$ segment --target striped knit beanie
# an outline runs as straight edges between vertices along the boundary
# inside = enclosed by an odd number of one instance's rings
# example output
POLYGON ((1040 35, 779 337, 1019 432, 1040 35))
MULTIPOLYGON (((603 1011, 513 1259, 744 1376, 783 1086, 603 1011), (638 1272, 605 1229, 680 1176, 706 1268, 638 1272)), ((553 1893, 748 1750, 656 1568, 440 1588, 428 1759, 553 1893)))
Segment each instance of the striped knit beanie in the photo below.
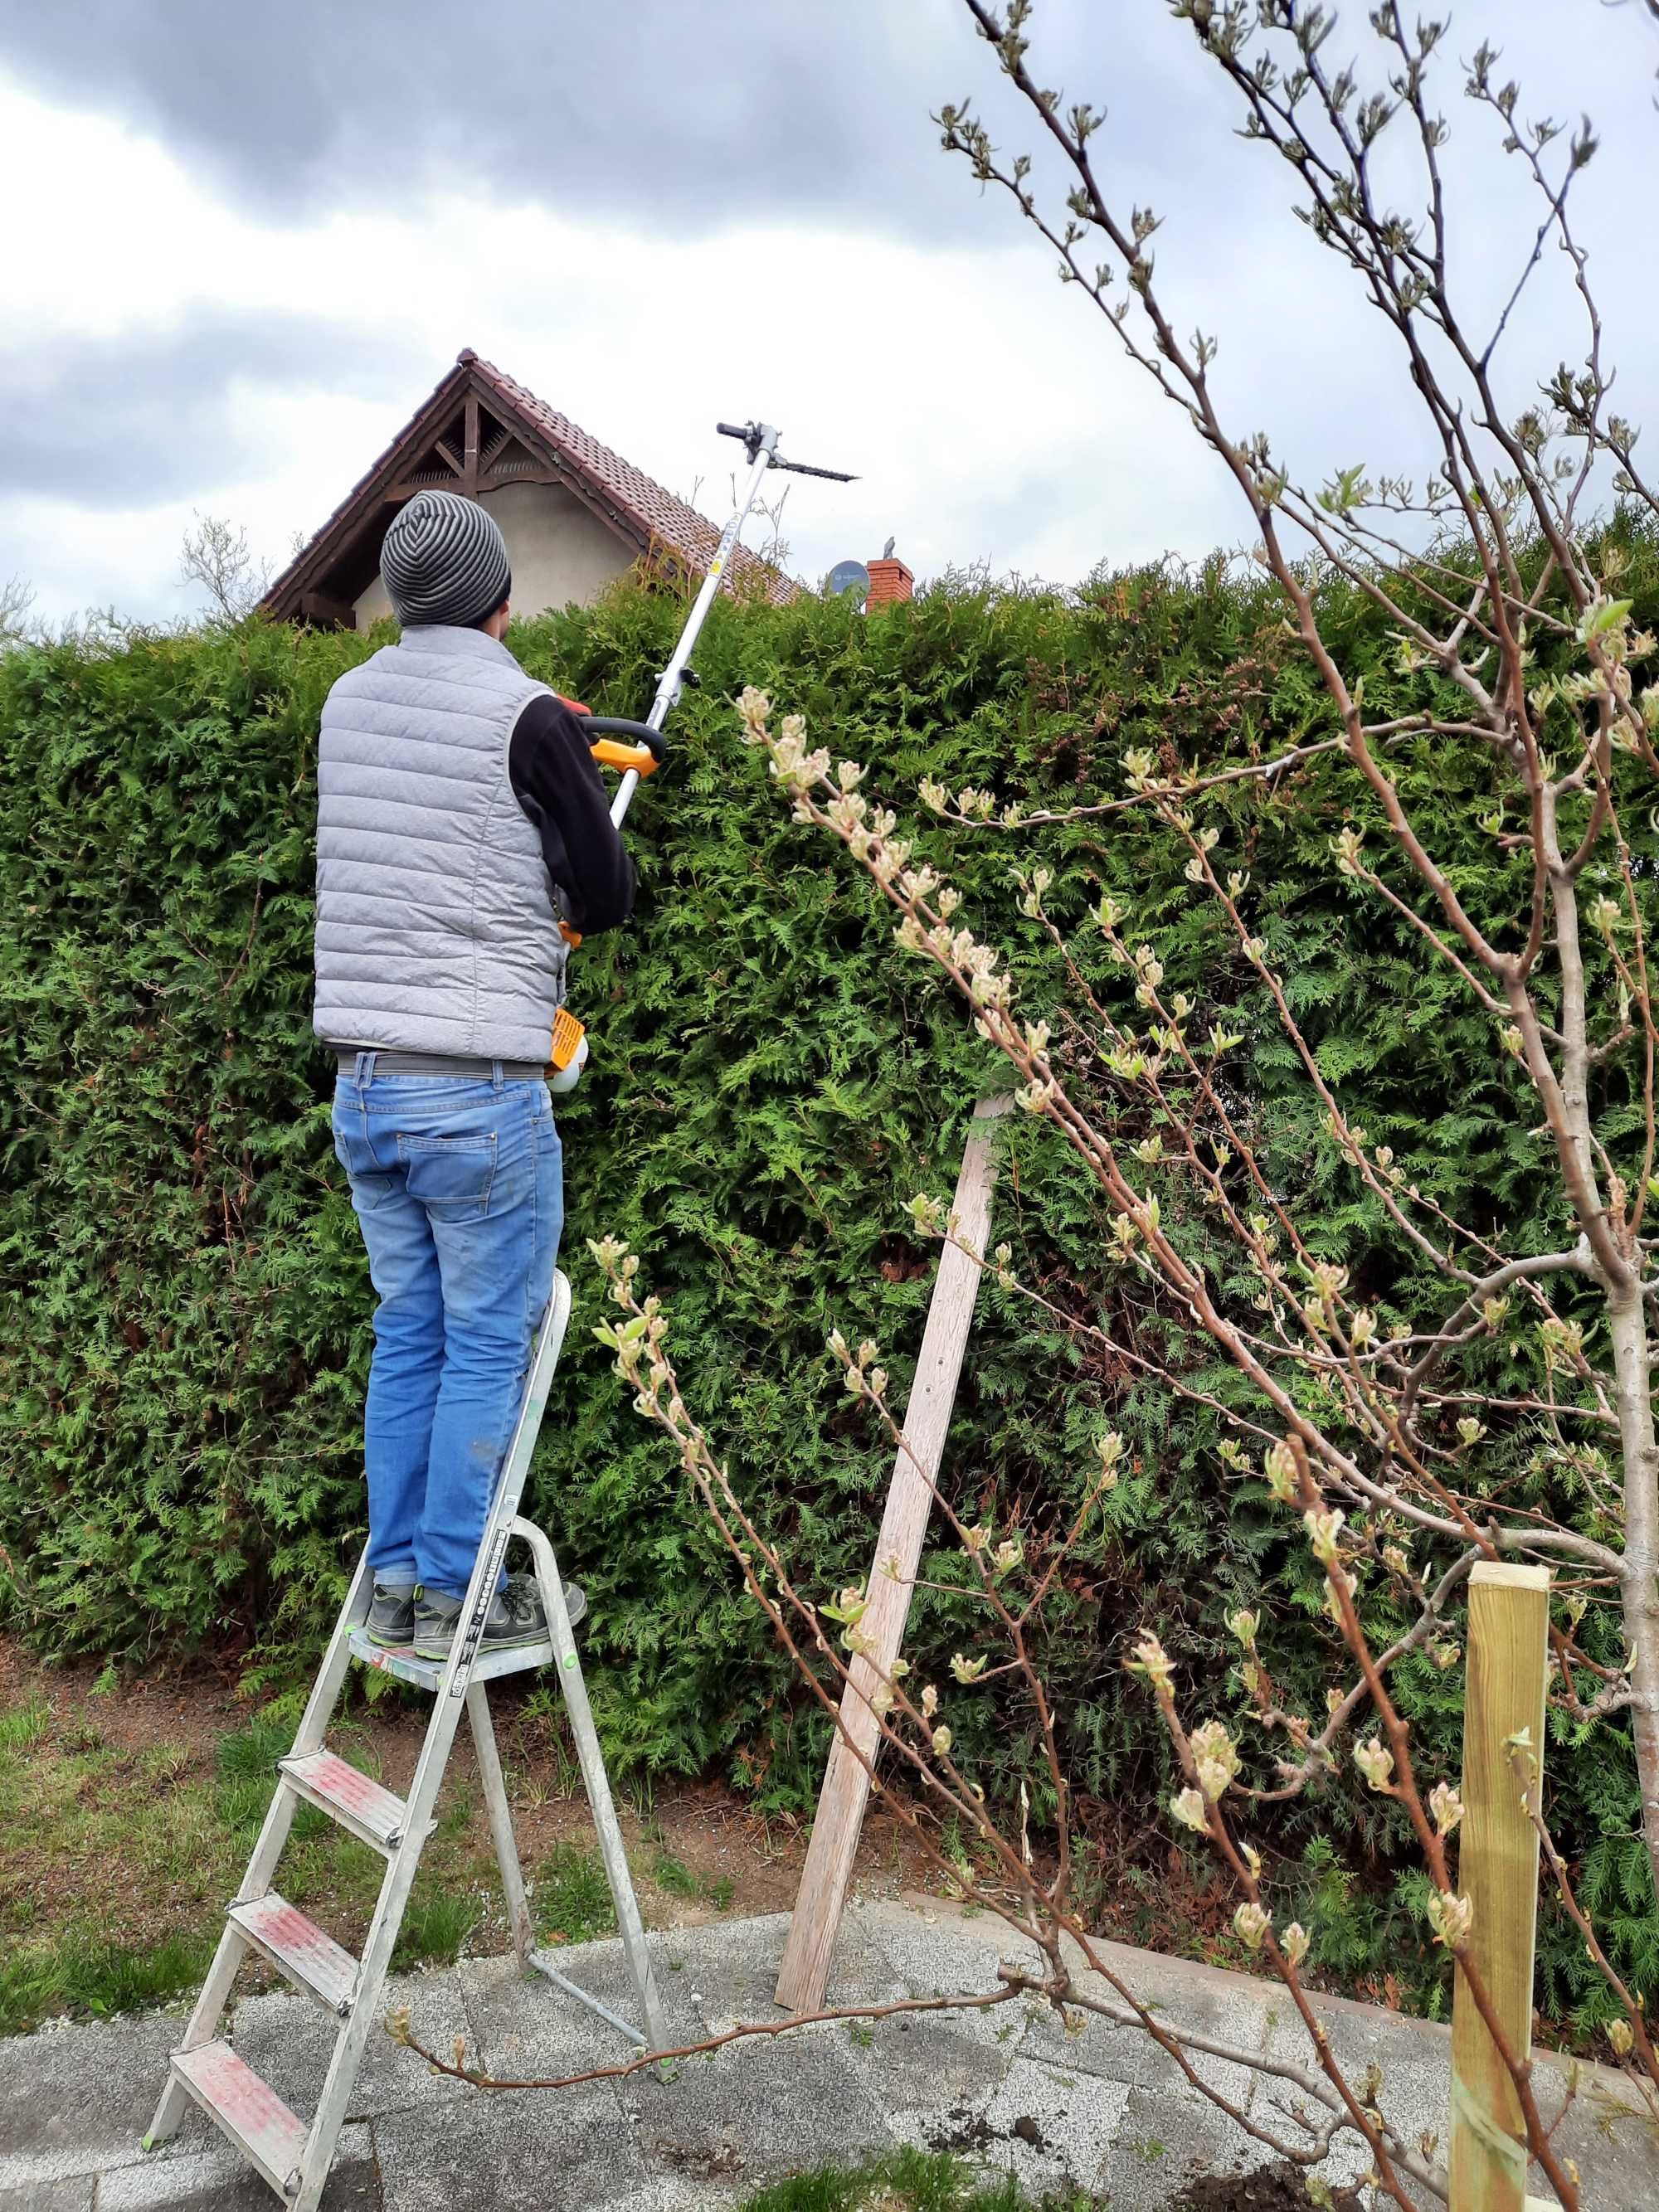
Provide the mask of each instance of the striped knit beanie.
POLYGON ((427 489, 409 498, 392 522, 381 549, 381 574, 394 612, 403 626, 468 626, 495 610, 508 595, 512 574, 507 547, 500 527, 483 507, 470 498, 442 489, 427 489))

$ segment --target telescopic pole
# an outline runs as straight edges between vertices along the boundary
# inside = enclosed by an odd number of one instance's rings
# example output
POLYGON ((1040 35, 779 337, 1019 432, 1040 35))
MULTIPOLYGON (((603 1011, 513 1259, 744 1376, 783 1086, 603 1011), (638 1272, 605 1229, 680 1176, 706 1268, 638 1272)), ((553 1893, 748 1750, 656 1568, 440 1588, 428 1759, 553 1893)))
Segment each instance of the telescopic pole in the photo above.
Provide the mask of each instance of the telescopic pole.
MULTIPOLYGON (((731 554, 751 510, 765 475, 772 466, 779 434, 772 426, 758 425, 759 441, 742 499, 728 521, 673 652, 661 676, 647 720, 647 727, 659 734, 681 696, 688 667, 700 632, 726 572, 731 554)), ((629 769, 623 774, 611 809, 612 822, 620 827, 641 779, 639 770, 629 769)))
MULTIPOLYGON (((612 823, 620 829, 641 778, 653 773, 663 757, 662 729, 688 682, 696 682, 689 666, 701 631, 767 472, 775 468, 845 482, 856 480, 844 473, 781 459, 776 452, 780 434, 775 427, 751 422, 741 427, 720 422, 716 430, 743 442, 750 471, 742 496, 724 530, 670 659, 660 677, 645 722, 612 717, 588 716, 586 727, 597 740, 590 747, 596 763, 620 770, 620 781, 610 810, 612 823)), ((558 1009, 550 1042, 549 1089, 564 1094, 574 1087, 587 1057, 586 1033, 567 1006, 558 1009)), ((569 925, 561 924, 566 940, 574 948, 580 936, 569 925)))

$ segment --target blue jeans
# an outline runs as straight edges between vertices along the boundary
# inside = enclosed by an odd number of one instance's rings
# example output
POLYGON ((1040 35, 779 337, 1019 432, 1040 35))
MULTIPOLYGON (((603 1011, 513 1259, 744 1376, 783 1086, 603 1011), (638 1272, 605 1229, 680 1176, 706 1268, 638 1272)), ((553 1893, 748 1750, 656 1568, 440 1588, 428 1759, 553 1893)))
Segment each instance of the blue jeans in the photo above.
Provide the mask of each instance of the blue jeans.
POLYGON ((359 1053, 353 1074, 338 1078, 331 1115, 336 1149, 349 1177, 378 1300, 365 1423, 370 1567, 381 1583, 465 1596, 500 1468, 515 1424, 535 1331, 550 1298, 563 1214, 561 1146, 546 1085, 538 1081, 375 1073, 374 1053, 359 1053))

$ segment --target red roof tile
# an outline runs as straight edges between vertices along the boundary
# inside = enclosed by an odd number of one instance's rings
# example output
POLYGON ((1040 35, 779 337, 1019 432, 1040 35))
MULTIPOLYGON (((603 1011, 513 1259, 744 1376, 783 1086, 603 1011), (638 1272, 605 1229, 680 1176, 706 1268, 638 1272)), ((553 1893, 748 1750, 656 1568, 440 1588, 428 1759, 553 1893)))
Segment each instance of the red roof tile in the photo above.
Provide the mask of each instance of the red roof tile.
MULTIPOLYGON (((442 424, 472 384, 492 411, 517 433, 548 450, 586 484, 642 554, 665 553, 696 574, 705 570, 719 544, 720 527, 498 368, 467 349, 428 398, 270 587, 263 604, 279 618, 295 615, 307 593, 325 590, 333 564, 347 550, 398 473, 396 464, 441 433, 442 424)), ((727 574, 781 605, 794 598, 799 589, 793 580, 739 544, 727 574)))
MULTIPOLYGON (((510 411, 540 431, 543 437, 635 517, 645 533, 702 571, 714 556, 720 533, 719 526, 488 362, 475 356, 471 366, 483 384, 510 411)), ((741 544, 734 551, 732 570, 760 585, 776 604, 795 598, 799 586, 741 544)))

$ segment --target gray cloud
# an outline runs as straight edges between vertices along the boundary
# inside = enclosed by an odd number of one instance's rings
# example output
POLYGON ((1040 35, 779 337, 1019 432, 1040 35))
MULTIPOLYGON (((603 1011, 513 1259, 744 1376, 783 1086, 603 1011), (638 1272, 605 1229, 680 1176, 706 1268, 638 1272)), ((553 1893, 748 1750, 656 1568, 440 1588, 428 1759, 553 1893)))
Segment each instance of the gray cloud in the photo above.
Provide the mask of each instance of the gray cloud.
POLYGON ((0 416, 27 427, 27 434, 0 446, 0 495, 35 495, 104 508, 142 507, 182 496, 195 496, 269 470, 270 454, 239 401, 245 392, 280 390, 285 398, 322 392, 413 399, 419 392, 424 368, 398 340, 324 318, 268 310, 229 311, 204 306, 167 327, 91 339, 61 337, 0 354, 0 416))
POLYGON ((718 7, 678 0, 498 0, 488 14, 418 0, 295 0, 282 9, 224 4, 224 0, 82 0, 10 10, 3 48, 7 64, 52 100, 118 112, 155 132, 239 200, 289 215, 406 203, 427 185, 466 181, 505 198, 536 200, 575 219, 589 210, 683 236, 763 215, 924 229, 971 222, 971 196, 947 173, 926 114, 982 63, 954 0, 854 8, 840 0, 726 0, 718 7))
MULTIPOLYGON (((741 356, 737 385, 796 424, 805 392, 820 411, 809 458, 860 468, 866 481, 838 504, 791 508, 798 565, 811 574, 900 529, 902 547, 922 568, 986 552, 995 565, 1072 570, 1172 545, 1195 555, 1244 525, 1176 414, 1125 407, 1112 337, 1073 294, 1074 342, 1039 318, 1030 343, 1075 361, 1075 385, 1061 389, 1004 344, 988 348, 1002 370, 947 457, 926 436, 936 396, 980 385, 985 341, 1026 313, 1011 270, 1049 261, 1007 203, 939 153, 926 112, 942 97, 975 95, 1005 148, 1033 144, 1032 118, 1007 94, 957 0, 499 0, 489 20, 423 0, 295 0, 279 15, 213 0, 78 0, 75 9, 0 3, 0 61, 49 100, 116 115, 164 142, 204 194, 219 192, 283 228, 357 208, 400 215, 416 236, 427 191, 459 180, 501 207, 546 206, 570 222, 630 225, 665 248, 621 301, 586 272, 574 290, 515 243, 517 301, 503 281, 413 359, 361 325, 379 313, 395 329, 404 302, 381 285, 358 319, 347 291, 338 323, 283 313, 284 281, 272 274, 269 313, 190 311, 172 332, 88 345, 0 335, 0 398, 31 434, 3 448, 0 489, 30 494, 34 573, 73 604, 121 533, 98 533, 96 514, 187 499, 237 509, 218 487, 281 480, 314 524, 374 448, 322 475, 252 434, 260 392, 372 393, 391 432, 467 339, 670 482, 686 487, 706 453, 638 405, 619 416, 569 368, 620 343, 637 359, 741 356), (961 294, 926 327, 860 290, 825 251, 830 231, 944 244, 961 294), (676 290, 674 248, 693 236, 771 216, 793 279, 816 286, 812 362, 845 365, 835 405, 797 367, 772 265, 732 240, 707 256, 696 299, 676 290), (931 479, 918 479, 904 453, 917 440, 933 454, 931 479), (817 278, 821 261, 840 272, 845 300, 817 278)), ((1316 481, 1338 462, 1421 471, 1423 428, 1386 331, 1287 209, 1297 187, 1285 166, 1238 140, 1237 101, 1158 1, 1042 0, 1034 54, 1042 80, 1109 106, 1096 161, 1113 201, 1157 206, 1159 289, 1182 332, 1199 323, 1222 339, 1214 385, 1231 430, 1269 429, 1282 456, 1316 481)), ((1504 0, 1464 0, 1437 93, 1449 116, 1455 279, 1488 328, 1532 248, 1538 218, 1522 175, 1461 94, 1460 56, 1490 32, 1522 80, 1531 111, 1594 109, 1607 144, 1577 188, 1626 414, 1659 421, 1655 313, 1627 245, 1654 143, 1652 34, 1645 14, 1580 0, 1529 11, 1504 0)), ((1506 408, 1530 401, 1537 376, 1583 342, 1563 261, 1547 255, 1510 330, 1499 388, 1506 408)), ((157 234, 155 297, 212 281, 157 234)), ((1375 64, 1358 0, 1349 0, 1340 45, 1375 64)))

